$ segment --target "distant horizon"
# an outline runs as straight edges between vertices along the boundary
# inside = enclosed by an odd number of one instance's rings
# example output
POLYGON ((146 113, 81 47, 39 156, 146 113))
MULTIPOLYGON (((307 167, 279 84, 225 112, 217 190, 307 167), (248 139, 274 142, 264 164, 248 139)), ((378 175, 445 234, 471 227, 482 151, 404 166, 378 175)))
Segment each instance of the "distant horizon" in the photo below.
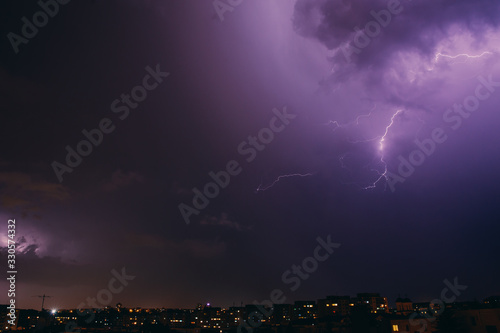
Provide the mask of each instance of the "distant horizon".
MULTIPOLYGON (((195 304, 193 307, 179 307, 157 306, 150 307, 138 306, 127 306, 121 302, 117 302, 112 305, 107 305, 99 308, 85 307, 80 308, 83 309, 102 309, 107 307, 116 308, 117 303, 121 303, 123 308, 130 309, 134 309, 138 308, 145 309, 159 309, 163 308, 168 309, 195 309, 197 304, 201 304, 203 307, 207 305, 207 303, 200 302, 195 304)), ((462 299, 454 301, 453 303, 458 303, 477 302, 482 304, 483 301, 490 297, 495 297, 499 294, 492 294, 479 299, 475 298, 467 299, 462 299)), ((284 303, 272 303, 275 304, 287 304, 292 305, 298 301, 312 301, 316 302, 321 299, 326 299, 330 296, 348 296, 352 298, 356 298, 356 295, 328 295, 322 298, 308 299, 293 300, 295 301, 284 303)), ((44 307, 44 310, 48 311, 55 310, 59 311, 64 310, 74 310, 79 308, 66 308, 48 307, 44 307)), ((387 297, 388 303, 390 308, 395 308, 396 302, 397 297, 392 300, 386 296, 379 293, 381 297, 387 297)), ((408 298, 414 303, 429 303, 434 299, 425 300, 421 300, 415 301, 412 297, 408 297, 403 295, 399 298, 408 298)), ((237 304, 226 306, 218 306, 217 303, 210 302, 210 307, 228 308, 233 307, 240 307, 242 306, 237 304)), ((33 308, 20 308, 18 309, 30 310, 34 310, 41 311, 41 309, 33 308)), ((247 305, 252 305, 254 302, 244 303, 243 301, 243 307, 247 305)), ((8 304, 0 304, 2 306, 8 304)), ((374 292, 368 292, 369 294, 374 292)), ((367 292, 361 292, 362 293, 367 293, 367 292)))

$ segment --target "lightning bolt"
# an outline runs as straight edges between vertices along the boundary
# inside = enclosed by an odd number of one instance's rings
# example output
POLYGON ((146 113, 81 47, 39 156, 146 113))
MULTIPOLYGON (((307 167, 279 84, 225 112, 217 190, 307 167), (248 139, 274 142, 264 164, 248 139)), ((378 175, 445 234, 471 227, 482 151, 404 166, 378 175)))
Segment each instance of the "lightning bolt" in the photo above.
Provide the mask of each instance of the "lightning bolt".
POLYGON ((363 115, 358 116, 354 121, 345 124, 341 124, 337 121, 330 120, 326 125, 334 124, 336 126, 333 131, 334 131, 339 128, 344 128, 353 125, 353 124, 358 125, 361 118, 368 117, 372 116, 371 115, 371 111, 369 114, 363 115))
POLYGON ((404 111, 402 110, 397 110, 396 113, 393 114, 390 120, 390 124, 386 127, 384 134, 381 138, 379 142, 379 150, 382 151, 383 151, 384 147, 384 142, 388 133, 390 128, 391 128, 394 123, 394 118, 402 112, 404 111))
POLYGON ((260 184, 256 190, 256 192, 263 191, 265 191, 271 188, 272 187, 282 179, 284 178, 295 177, 305 177, 314 175, 311 173, 302 174, 294 173, 296 174, 287 174, 278 176, 270 185, 264 187, 263 184, 260 184))
POLYGON ((437 62, 440 56, 441 57, 453 59, 456 59, 460 57, 466 57, 466 59, 471 59, 483 57, 485 55, 492 54, 492 52, 486 51, 478 55, 470 55, 465 53, 454 55, 455 56, 448 55, 441 53, 440 52, 435 55, 435 62, 437 62))
POLYGON ((376 104, 374 104, 374 105, 368 114, 359 115, 355 120, 344 124, 339 123, 337 120, 332 120, 328 121, 325 125, 329 125, 331 124, 335 125, 335 128, 332 130, 335 131, 339 128, 345 128, 353 125, 359 125, 360 119, 365 118, 369 118, 376 107, 376 104))
MULTIPOLYGON (((471 55, 466 53, 462 53, 454 55, 450 55, 439 52, 436 53, 432 62, 431 63, 430 67, 426 66, 425 66, 427 71, 434 71, 440 58, 446 58, 452 60, 456 60, 460 58, 464 58, 464 60, 462 61, 454 61, 450 63, 452 64, 461 63, 465 63, 470 59, 476 59, 489 55, 493 54, 493 53, 489 51, 485 51, 480 54, 475 55, 471 55)), ((418 73, 412 72, 413 76, 415 77, 418 73)))
POLYGON ((350 170, 347 166, 344 161, 345 158, 347 157, 348 153, 344 153, 346 154, 341 155, 339 159, 341 167, 344 169, 346 169, 347 171, 351 171, 350 170))
MULTIPOLYGON (((370 117, 377 106, 375 103, 368 114, 363 114, 358 116, 352 121, 345 124, 342 124, 336 120, 332 120, 328 121, 325 125, 331 125, 331 124, 335 125, 334 132, 339 128, 344 128, 355 125, 359 125, 361 119, 370 117)), ((293 174, 287 174, 278 176, 271 184, 267 186, 263 186, 262 182, 257 188, 256 192, 262 191, 266 191, 272 187, 282 179, 292 177, 305 177, 312 176, 314 173, 309 173, 303 174, 295 173, 293 174)), ((344 164, 342 167, 347 168, 344 164)), ((342 159, 346 156, 344 155, 342 159)), ((374 139, 369 139, 372 140, 374 139)))
MULTIPOLYGON (((347 140, 351 143, 360 143, 373 142, 378 145, 378 151, 376 157, 368 165, 376 164, 371 170, 378 175, 374 182, 369 185, 361 188, 365 190, 377 188, 379 182, 385 179, 386 185, 389 180, 388 171, 388 165, 386 159, 386 152, 388 136, 397 119, 404 111, 403 109, 397 109, 392 115, 382 135, 369 139, 354 141, 354 142, 347 140)), ((432 62, 432 67, 426 69, 431 71, 436 67, 438 62, 442 59, 449 59, 452 64, 459 63, 464 63, 472 59, 478 59, 492 54, 494 52, 486 51, 479 54, 473 54, 463 53, 451 55, 440 52, 436 53, 432 62)), ((346 128, 354 125, 359 125, 362 118, 371 116, 373 110, 371 110, 369 114, 359 116, 353 121, 343 124, 335 120, 330 120, 326 125, 334 125, 333 132, 340 128, 346 128)), ((339 157, 340 167, 349 171, 350 171, 346 161, 349 154, 345 153, 339 157)), ((416 117, 421 124, 422 124, 415 135, 417 137, 425 122, 417 116, 416 117)), ((410 71, 414 77, 419 73, 412 71, 410 71)))
POLYGON ((384 151, 384 143, 391 127, 394 125, 395 118, 404 111, 401 109, 395 112, 391 117, 389 125, 386 126, 384 134, 382 136, 379 141, 379 147, 380 161, 384 167, 384 171, 382 173, 378 170, 376 169, 372 169, 372 171, 375 171, 379 176, 375 181, 375 182, 368 186, 363 188, 364 190, 376 188, 378 182, 384 179, 387 181, 387 174, 388 170, 387 168, 387 164, 384 158, 385 158, 384 151))

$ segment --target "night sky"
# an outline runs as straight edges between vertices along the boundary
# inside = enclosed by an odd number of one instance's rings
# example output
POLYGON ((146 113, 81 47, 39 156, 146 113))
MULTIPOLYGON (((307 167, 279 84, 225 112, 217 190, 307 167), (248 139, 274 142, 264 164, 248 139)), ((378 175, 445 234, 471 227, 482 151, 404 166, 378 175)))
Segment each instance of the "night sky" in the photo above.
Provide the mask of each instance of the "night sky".
MULTIPOLYGON (((47 294, 46 308, 74 308, 107 287, 115 269, 136 277, 109 304, 123 303, 125 307, 195 307, 198 302, 222 306, 266 300, 273 289, 282 289, 287 302, 378 291, 392 303, 399 294, 420 302, 439 298, 446 279, 468 286, 458 300, 474 300, 499 293, 500 171, 500 3, 496 0, 217 0, 137 0, 61 1, 45 0, 51 15, 36 14, 44 9, 35 1, 10 0, 1 2, 0 107, 0 211, 1 267, 7 263, 7 219, 16 219, 18 277, 16 299, 18 308, 40 308, 40 299, 31 296, 47 294), (314 254, 319 238, 328 239, 340 246, 292 291, 281 275, 314 254), (40 27, 29 28, 35 18, 40 27)), ((7 283, 3 279, 0 303, 7 303, 7 283)))

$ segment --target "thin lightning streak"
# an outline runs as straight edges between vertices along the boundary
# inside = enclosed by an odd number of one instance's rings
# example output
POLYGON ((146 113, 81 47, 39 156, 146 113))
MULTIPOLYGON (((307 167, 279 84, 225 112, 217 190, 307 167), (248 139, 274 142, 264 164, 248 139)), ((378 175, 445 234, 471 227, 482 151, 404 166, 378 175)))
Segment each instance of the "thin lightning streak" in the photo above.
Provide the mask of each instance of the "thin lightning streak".
POLYGON ((378 170, 374 169, 372 170, 377 172, 379 176, 375 182, 368 186, 364 188, 362 188, 366 190, 375 188, 377 184, 380 180, 384 179, 388 180, 387 175, 388 170, 386 161, 384 159, 384 142, 388 134, 390 128, 393 126, 395 118, 396 117, 401 113, 403 112, 402 108, 401 110, 397 110, 392 116, 389 125, 387 126, 386 127, 384 135, 381 138, 379 142, 379 149, 381 157, 380 158, 381 163, 384 165, 384 170, 381 174, 378 170))
MULTIPOLYGON (((355 120, 345 124, 341 124, 336 120, 332 120, 328 121, 325 125, 329 125, 331 124, 335 125, 334 132, 339 128, 344 128, 350 126, 354 124, 357 126, 362 118, 366 118, 370 117, 373 111, 377 106, 375 102, 373 106, 368 114, 360 115, 354 119, 355 120)), ((303 177, 312 176, 312 173, 300 174, 297 173, 293 174, 287 174, 278 176, 269 186, 263 186, 262 182, 257 188, 255 192, 265 191, 271 188, 283 178, 296 177, 303 177)), ((342 162, 342 167, 348 169, 343 163, 343 159, 342 162)), ((345 156, 345 154, 342 158, 342 160, 345 156)))
POLYGON ((314 175, 312 173, 300 174, 296 173, 298 174, 290 174, 282 175, 276 178, 269 186, 263 187, 263 184, 260 184, 256 190, 256 192, 263 191, 265 191, 272 187, 277 183, 283 178, 296 177, 305 177, 314 175))
POLYGON ((399 110, 391 117, 390 124, 386 127, 384 135, 382 137, 379 142, 379 150, 382 151, 383 151, 384 147, 384 142, 388 133, 389 129, 391 128, 394 123, 394 118, 402 112, 403 112, 403 110, 399 110))
POLYGON ((339 128, 345 128, 354 124, 357 126, 359 123, 361 118, 369 118, 376 107, 376 104, 374 104, 374 105, 368 114, 360 115, 353 121, 343 124, 340 123, 336 120, 331 120, 327 123, 325 125, 335 124, 335 128, 332 130, 335 131, 339 128))
POLYGON ((428 71, 432 71, 435 69, 436 65, 438 62, 440 57, 445 58, 453 59, 457 59, 461 57, 465 57, 465 60, 460 62, 454 62, 451 64, 460 63, 464 63, 468 61, 466 60, 480 58, 486 55, 490 55, 494 53, 487 51, 485 51, 478 55, 470 55, 466 53, 463 53, 455 55, 450 55, 444 54, 440 52, 436 53, 434 59, 433 63, 431 67, 427 68, 428 71))
POLYGON ((483 56, 488 54, 492 54, 492 52, 486 51, 478 55, 471 55, 464 53, 456 55, 453 56, 440 53, 437 53, 435 57, 435 61, 437 62, 439 58, 440 57, 444 57, 452 59, 456 59, 460 57, 464 56, 467 58, 479 58, 483 56))
POLYGON ((341 167, 344 169, 345 169, 350 172, 351 171, 347 166, 344 161, 345 158, 347 157, 348 153, 344 153, 346 154, 341 155, 339 159, 341 167))

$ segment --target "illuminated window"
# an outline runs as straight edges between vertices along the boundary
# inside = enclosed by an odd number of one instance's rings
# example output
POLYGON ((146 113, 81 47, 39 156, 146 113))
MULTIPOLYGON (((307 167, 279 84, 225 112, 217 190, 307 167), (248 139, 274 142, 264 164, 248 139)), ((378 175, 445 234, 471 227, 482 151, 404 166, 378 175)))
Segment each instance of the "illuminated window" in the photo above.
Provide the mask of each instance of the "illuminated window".
POLYGON ((393 331, 394 332, 399 332, 399 328, 398 325, 392 325, 393 331))

